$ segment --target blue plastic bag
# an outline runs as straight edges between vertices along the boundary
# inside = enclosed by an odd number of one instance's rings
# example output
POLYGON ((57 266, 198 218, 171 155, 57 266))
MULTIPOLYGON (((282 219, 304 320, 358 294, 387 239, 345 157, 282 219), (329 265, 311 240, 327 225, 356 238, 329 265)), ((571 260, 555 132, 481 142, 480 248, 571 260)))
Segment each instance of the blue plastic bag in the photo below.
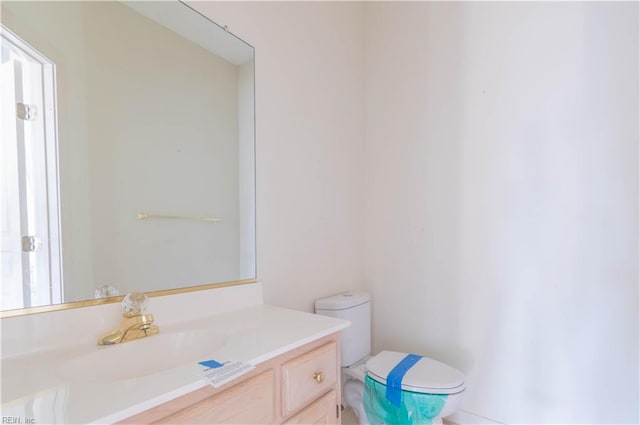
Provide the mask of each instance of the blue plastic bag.
POLYGON ((364 400, 364 406, 370 425, 398 425, 421 424, 432 424, 432 419, 439 415, 447 401, 447 395, 420 393, 408 391, 402 391, 401 406, 397 407, 386 398, 386 386, 367 376, 365 377, 364 400))

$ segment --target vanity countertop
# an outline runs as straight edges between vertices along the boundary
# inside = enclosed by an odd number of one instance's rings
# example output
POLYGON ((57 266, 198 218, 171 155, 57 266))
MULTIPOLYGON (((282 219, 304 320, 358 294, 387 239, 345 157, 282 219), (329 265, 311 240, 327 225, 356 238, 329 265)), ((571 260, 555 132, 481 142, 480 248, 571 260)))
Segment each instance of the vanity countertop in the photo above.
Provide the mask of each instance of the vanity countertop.
POLYGON ((112 346, 79 345, 44 351, 28 355, 2 359, 2 416, 19 418, 23 424, 33 418, 38 423, 114 423, 207 385, 200 375, 202 367, 196 365, 198 361, 213 359, 220 362, 231 360, 245 361, 255 365, 349 326, 349 321, 266 305, 257 305, 196 320, 163 327, 160 322, 160 335, 112 346), (211 338, 211 351, 204 355, 200 344, 192 351, 193 337, 198 338, 211 338), (115 373, 107 372, 101 358, 119 365, 115 373), (171 341, 171 349, 154 350, 158 342, 171 341), (170 362, 166 368, 155 370, 148 365, 162 365, 165 360, 170 362), (136 357, 132 363, 140 365, 133 368, 128 360, 131 356, 136 357), (181 360, 176 361, 176 352, 181 360))

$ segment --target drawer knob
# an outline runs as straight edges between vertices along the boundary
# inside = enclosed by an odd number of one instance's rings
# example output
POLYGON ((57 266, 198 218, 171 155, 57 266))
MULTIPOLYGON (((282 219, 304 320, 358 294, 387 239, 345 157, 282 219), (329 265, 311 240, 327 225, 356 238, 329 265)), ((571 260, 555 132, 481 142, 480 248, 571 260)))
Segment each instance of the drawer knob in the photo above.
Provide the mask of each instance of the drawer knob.
POLYGON ((323 382, 324 380, 324 376, 323 372, 315 372, 313 376, 314 380, 319 384, 323 382))

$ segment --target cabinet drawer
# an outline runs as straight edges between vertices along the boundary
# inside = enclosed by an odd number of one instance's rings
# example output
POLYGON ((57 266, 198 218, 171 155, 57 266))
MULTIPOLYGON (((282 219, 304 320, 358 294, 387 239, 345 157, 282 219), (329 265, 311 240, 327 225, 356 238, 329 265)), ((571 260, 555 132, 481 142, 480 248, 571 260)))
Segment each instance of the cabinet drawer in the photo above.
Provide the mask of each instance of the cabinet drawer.
POLYGON ((283 364, 282 369, 282 399, 283 417, 287 417, 332 389, 338 383, 337 374, 337 345, 334 341, 322 346, 283 364))
POLYGON ((153 423, 172 424, 272 424, 276 422, 275 401, 275 374, 273 370, 269 370, 263 373, 176 413, 153 423))
POLYGON ((284 425, 307 425, 311 424, 316 425, 331 425, 338 424, 339 414, 339 406, 337 402, 337 394, 334 389, 320 399, 310 405, 290 419, 284 425))

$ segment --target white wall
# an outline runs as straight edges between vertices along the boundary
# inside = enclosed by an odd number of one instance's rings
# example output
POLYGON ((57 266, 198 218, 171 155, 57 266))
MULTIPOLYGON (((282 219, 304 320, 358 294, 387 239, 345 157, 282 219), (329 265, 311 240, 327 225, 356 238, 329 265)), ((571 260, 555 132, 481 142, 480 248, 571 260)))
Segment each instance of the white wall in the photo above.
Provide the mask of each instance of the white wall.
POLYGON ((419 352, 453 364, 466 373, 468 387, 462 408, 505 423, 638 423, 638 3, 371 3, 367 5, 366 228, 366 279, 374 294, 374 346, 419 352))
POLYGON ((263 282, 265 303, 312 311, 313 299, 363 285, 363 228, 362 223, 364 196, 364 24, 363 3, 191 2, 192 6, 248 42, 255 47, 256 99, 257 217, 258 278, 263 282))

